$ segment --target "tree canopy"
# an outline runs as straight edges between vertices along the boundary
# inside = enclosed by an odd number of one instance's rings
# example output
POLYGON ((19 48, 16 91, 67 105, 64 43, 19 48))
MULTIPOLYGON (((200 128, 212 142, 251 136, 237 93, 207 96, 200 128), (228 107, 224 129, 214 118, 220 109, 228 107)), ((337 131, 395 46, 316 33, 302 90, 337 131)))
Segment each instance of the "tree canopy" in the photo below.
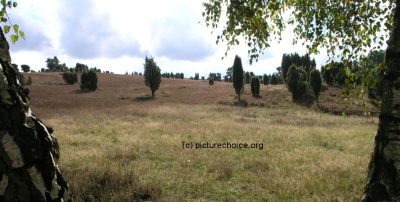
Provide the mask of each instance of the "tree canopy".
POLYGON ((232 46, 240 44, 240 39, 244 39, 245 43, 249 46, 248 51, 250 59, 250 64, 254 59, 258 60, 259 56, 265 49, 269 47, 272 40, 282 40, 282 33, 288 25, 294 26, 294 34, 293 43, 302 42, 311 54, 318 53, 321 48, 326 48, 329 58, 333 60, 336 55, 349 66, 352 64, 349 61, 364 54, 371 48, 376 49, 380 49, 388 37, 392 25, 393 19, 394 0, 380 0, 360 1, 338 0, 278 0, 274 1, 254 0, 209 0, 203 3, 205 11, 202 13, 207 26, 212 26, 213 29, 218 29, 222 14, 226 12, 227 20, 220 33, 217 37, 217 44, 220 42, 225 42, 227 46, 225 57, 232 46))

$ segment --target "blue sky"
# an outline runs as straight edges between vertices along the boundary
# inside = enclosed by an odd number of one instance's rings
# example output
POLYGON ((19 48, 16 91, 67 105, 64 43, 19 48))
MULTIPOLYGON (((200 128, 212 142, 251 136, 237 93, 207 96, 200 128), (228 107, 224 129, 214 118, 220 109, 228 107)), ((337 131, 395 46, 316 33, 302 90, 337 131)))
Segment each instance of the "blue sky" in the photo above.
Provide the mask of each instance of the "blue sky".
MULTIPOLYGON (((216 34, 211 34, 212 29, 207 27, 202 21, 202 0, 168 0, 128 1, 116 0, 112 1, 98 0, 18 0, 18 7, 9 11, 11 22, 19 25, 26 35, 26 40, 21 40, 15 44, 10 44, 11 55, 13 62, 19 65, 27 64, 35 71, 46 66, 46 59, 56 56, 69 67, 74 67, 77 62, 86 64, 90 67, 94 67, 120 74, 136 71, 143 72, 143 65, 145 56, 153 56, 162 72, 183 72, 186 77, 194 76, 196 72, 203 76, 207 76, 209 72, 225 74, 226 68, 232 66, 234 57, 237 53, 241 57, 245 71, 252 71, 258 75, 265 73, 273 73, 280 64, 283 53, 298 52, 303 55, 307 50, 299 45, 293 46, 290 28, 285 32, 281 43, 274 42, 257 63, 249 64, 246 46, 238 46, 228 52, 228 56, 222 61, 226 48, 224 44, 215 45, 216 34)), ((327 56, 323 55, 313 56, 317 61, 318 67, 325 62, 327 56)))

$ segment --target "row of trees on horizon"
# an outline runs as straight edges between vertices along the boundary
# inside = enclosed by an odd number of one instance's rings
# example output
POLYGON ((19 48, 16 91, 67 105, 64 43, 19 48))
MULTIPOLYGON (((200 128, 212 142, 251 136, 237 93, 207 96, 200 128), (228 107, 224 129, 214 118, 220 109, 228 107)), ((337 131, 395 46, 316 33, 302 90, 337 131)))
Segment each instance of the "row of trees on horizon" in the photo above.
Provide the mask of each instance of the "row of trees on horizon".
MULTIPOLYGON (((339 62, 332 63, 322 66, 320 74, 324 82, 329 86, 338 85, 344 85, 348 84, 352 81, 364 86, 368 93, 368 97, 375 100, 381 100, 383 87, 379 79, 383 73, 382 69, 384 60, 384 50, 373 50, 361 61, 355 60, 347 63, 339 62), (346 70, 345 65, 350 65, 353 67, 349 70, 346 70)), ((301 75, 303 82, 309 82, 310 74, 312 70, 316 69, 316 64, 315 59, 311 59, 308 54, 302 55, 295 53, 285 54, 282 57, 281 66, 276 68, 277 72, 270 74, 256 75, 252 72, 244 71, 243 76, 244 84, 250 84, 253 77, 257 77, 259 82, 265 85, 290 84, 288 77, 290 71, 292 77, 299 77, 289 70, 292 65, 296 66, 298 73, 301 75)), ((95 67, 89 68, 87 64, 76 63, 75 67, 68 68, 65 63, 61 63, 55 55, 53 58, 47 58, 46 63, 47 69, 42 68, 40 72, 64 72, 63 77, 66 82, 70 84, 76 82, 73 74, 65 74, 65 72, 87 72, 91 71, 98 72, 102 70, 95 67)), ((228 68, 225 77, 218 73, 209 72, 207 80, 212 80, 212 84, 216 81, 233 82, 232 68, 228 68)), ((184 73, 165 72, 161 74, 161 78, 167 78, 184 79, 184 73)), ((22 74, 18 74, 22 84, 28 85, 32 83, 31 77, 26 82, 22 74)), ((303 88, 295 92, 306 92, 304 85, 297 81, 296 88, 303 88)), ((195 73, 194 77, 189 78, 193 80, 206 80, 204 76, 200 77, 199 73, 195 73)), ((30 72, 30 65, 23 64, 20 69, 24 72, 30 72)), ((144 76, 141 72, 134 71, 130 74, 126 71, 126 75, 131 75, 144 76)), ((303 93, 300 93, 292 98, 298 101, 303 93)), ((19 72, 17 63, 11 65, 19 72)), ((103 73, 114 73, 107 71, 103 71, 103 73)), ((295 91, 288 86, 289 91, 295 91)))

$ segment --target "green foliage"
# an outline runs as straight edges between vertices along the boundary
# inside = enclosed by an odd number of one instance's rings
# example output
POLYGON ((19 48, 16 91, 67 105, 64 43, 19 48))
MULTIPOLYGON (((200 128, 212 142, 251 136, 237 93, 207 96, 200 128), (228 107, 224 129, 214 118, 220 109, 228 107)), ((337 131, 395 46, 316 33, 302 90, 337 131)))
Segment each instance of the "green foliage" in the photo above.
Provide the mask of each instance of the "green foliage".
POLYGON ((347 71, 344 67, 345 67, 344 63, 340 62, 341 63, 336 62, 335 63, 331 63, 321 67, 322 73, 323 78, 328 85, 344 85, 346 81, 347 78, 348 80, 347 71))
POLYGON ((242 63, 241 58, 237 55, 236 54, 234 61, 234 63, 232 67, 232 72, 233 86, 237 95, 238 101, 240 101, 240 97, 243 92, 244 82, 244 75, 242 63))
POLYGON ((17 7, 17 2, 2 0, 1 2, 2 8, 0 12, 0 22, 4 22, 4 23, 8 22, 10 23, 10 27, 9 25, 4 25, 3 28, 5 34, 9 33, 9 32, 12 26, 14 32, 15 33, 11 35, 10 38, 12 42, 13 43, 17 42, 19 38, 20 37, 24 39, 25 41, 25 33, 21 30, 19 29, 19 25, 15 24, 12 24, 10 20, 9 19, 7 12, 7 6, 10 10, 13 7, 17 7))
POLYGON ((150 88, 152 93, 152 97, 154 98, 155 91, 158 90, 159 87, 161 82, 161 70, 157 65, 153 58, 153 57, 148 58, 146 55, 144 66, 144 69, 145 85, 149 87, 150 88))
POLYGON ((57 57, 58 56, 54 56, 53 60, 52 58, 47 58, 46 63, 47 63, 46 65, 50 72, 57 70, 60 63, 60 62, 57 57))
POLYGON ((268 85, 269 81, 269 79, 267 75, 265 73, 263 76, 263 83, 264 85, 268 85))
POLYGON ((297 69, 299 73, 300 73, 303 80, 303 82, 308 82, 308 74, 304 68, 298 67, 297 69))
POLYGON ((317 105, 319 106, 318 98, 319 98, 320 93, 322 85, 322 80, 321 75, 319 71, 320 70, 312 69, 310 73, 310 77, 309 82, 312 88, 314 95, 315 96, 317 101, 317 105))
POLYGON ((230 76, 226 75, 224 77, 224 82, 229 82, 229 77, 230 76))
POLYGON ((246 71, 244 76, 245 82, 245 84, 249 84, 250 83, 251 77, 250 72, 246 71))
POLYGON ((30 66, 25 64, 22 64, 21 67, 22 71, 25 72, 29 72, 30 70, 30 66))
POLYGON ((97 87, 98 78, 96 72, 97 71, 91 70, 89 71, 84 71, 81 76, 81 82, 80 87, 82 91, 94 91, 96 90, 98 86, 97 87))
POLYGON ((214 77, 210 77, 208 78, 209 84, 210 85, 214 85, 214 77))
POLYGON ((297 66, 297 67, 301 67, 305 70, 305 74, 308 75, 309 74, 311 70, 316 68, 316 63, 314 58, 312 61, 308 54, 306 54, 303 56, 301 56, 297 53, 292 53, 290 54, 283 54, 282 59, 281 65, 282 71, 282 77, 285 83, 286 83, 287 74, 289 67, 293 64, 297 66))
POLYGON ((282 74, 282 76, 285 83, 287 83, 286 79, 287 77, 287 73, 290 66, 291 64, 292 66, 292 61, 290 55, 288 54, 283 54, 282 59, 281 65, 282 71, 283 76, 282 74))
POLYGON ((292 99, 293 101, 297 101, 301 100, 302 96, 306 91, 307 87, 307 81, 305 81, 303 71, 303 69, 301 68, 296 67, 296 65, 292 64, 294 65, 291 65, 288 71, 287 79, 287 83, 288 89, 292 94, 292 99))
POLYGON ((65 73, 61 73, 63 79, 67 84, 72 85, 78 82, 78 77, 76 72, 63 72, 65 73))
POLYGON ((221 73, 211 73, 210 71, 209 77, 213 77, 215 81, 221 81, 222 79, 221 73))
POLYGON ((319 48, 325 48, 330 59, 334 59, 335 53, 340 52, 342 62, 346 59, 356 58, 360 54, 371 48, 380 48, 387 39, 393 20, 393 15, 392 11, 395 4, 391 1, 350 1, 346 0, 328 1, 299 1, 295 0, 281 1, 271 1, 249 0, 238 1, 216 0, 209 0, 203 3, 205 11, 202 13, 207 26, 212 26, 213 29, 217 30, 222 15, 227 19, 226 24, 222 27, 221 32, 217 37, 216 43, 225 42, 227 46, 225 56, 232 47, 239 44, 239 38, 244 38, 244 43, 248 45, 248 52, 251 62, 255 59, 257 62, 259 56, 266 48, 270 47, 271 41, 282 40, 282 33, 287 25, 295 25, 293 43, 305 40, 303 44, 311 54, 315 54, 319 52, 319 48), (288 21, 286 17, 288 13, 290 17, 288 21))
POLYGON ((80 63, 76 63, 75 67, 75 71, 78 72, 82 72, 89 71, 89 69, 87 65, 85 64, 80 63))
POLYGON ((270 84, 273 85, 277 85, 278 83, 278 79, 276 75, 274 74, 273 74, 270 79, 270 84))
POLYGON ((253 96, 255 97, 259 95, 260 89, 260 81, 258 77, 257 76, 253 76, 251 79, 251 91, 253 96))
POLYGON ((382 64, 372 69, 364 69, 363 72, 364 75, 363 84, 367 91, 368 97, 369 98, 375 101, 381 101, 383 98, 383 88, 384 88, 382 79, 384 75, 384 65, 382 62, 382 64))

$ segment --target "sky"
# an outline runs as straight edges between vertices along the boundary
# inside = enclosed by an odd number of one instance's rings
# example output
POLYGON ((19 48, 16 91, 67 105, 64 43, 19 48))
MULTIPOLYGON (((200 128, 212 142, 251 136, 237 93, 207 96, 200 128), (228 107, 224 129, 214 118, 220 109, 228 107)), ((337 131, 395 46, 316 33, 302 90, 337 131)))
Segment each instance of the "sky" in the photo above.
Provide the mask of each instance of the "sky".
MULTIPOLYGON (((142 72, 145 56, 153 57, 162 72, 184 73, 186 79, 198 73, 206 78, 210 72, 226 75, 226 69, 232 66, 235 55, 239 55, 242 59, 244 70, 253 72, 257 75, 276 73, 276 67, 280 66, 283 53, 295 53, 306 54, 306 48, 300 45, 292 46, 292 39, 293 34, 289 28, 284 33, 282 43, 272 42, 270 48, 266 50, 259 60, 250 65, 246 45, 240 45, 230 50, 224 60, 220 58, 224 56, 227 46, 223 43, 215 44, 218 30, 213 30, 205 25, 202 15, 203 9, 202 4, 203 0, 149 0, 145 1, 101 0, 18 0, 18 7, 8 11, 11 22, 19 25, 26 35, 25 40, 20 40, 14 44, 10 43, 12 62, 19 65, 26 64, 36 71, 46 67, 46 59, 56 57, 68 67, 74 67, 77 62, 86 64, 90 67, 97 67, 103 71, 107 70, 116 74, 122 74, 135 72, 142 72)), ((327 55, 311 55, 311 59, 315 57, 318 67, 326 63, 327 55)))

